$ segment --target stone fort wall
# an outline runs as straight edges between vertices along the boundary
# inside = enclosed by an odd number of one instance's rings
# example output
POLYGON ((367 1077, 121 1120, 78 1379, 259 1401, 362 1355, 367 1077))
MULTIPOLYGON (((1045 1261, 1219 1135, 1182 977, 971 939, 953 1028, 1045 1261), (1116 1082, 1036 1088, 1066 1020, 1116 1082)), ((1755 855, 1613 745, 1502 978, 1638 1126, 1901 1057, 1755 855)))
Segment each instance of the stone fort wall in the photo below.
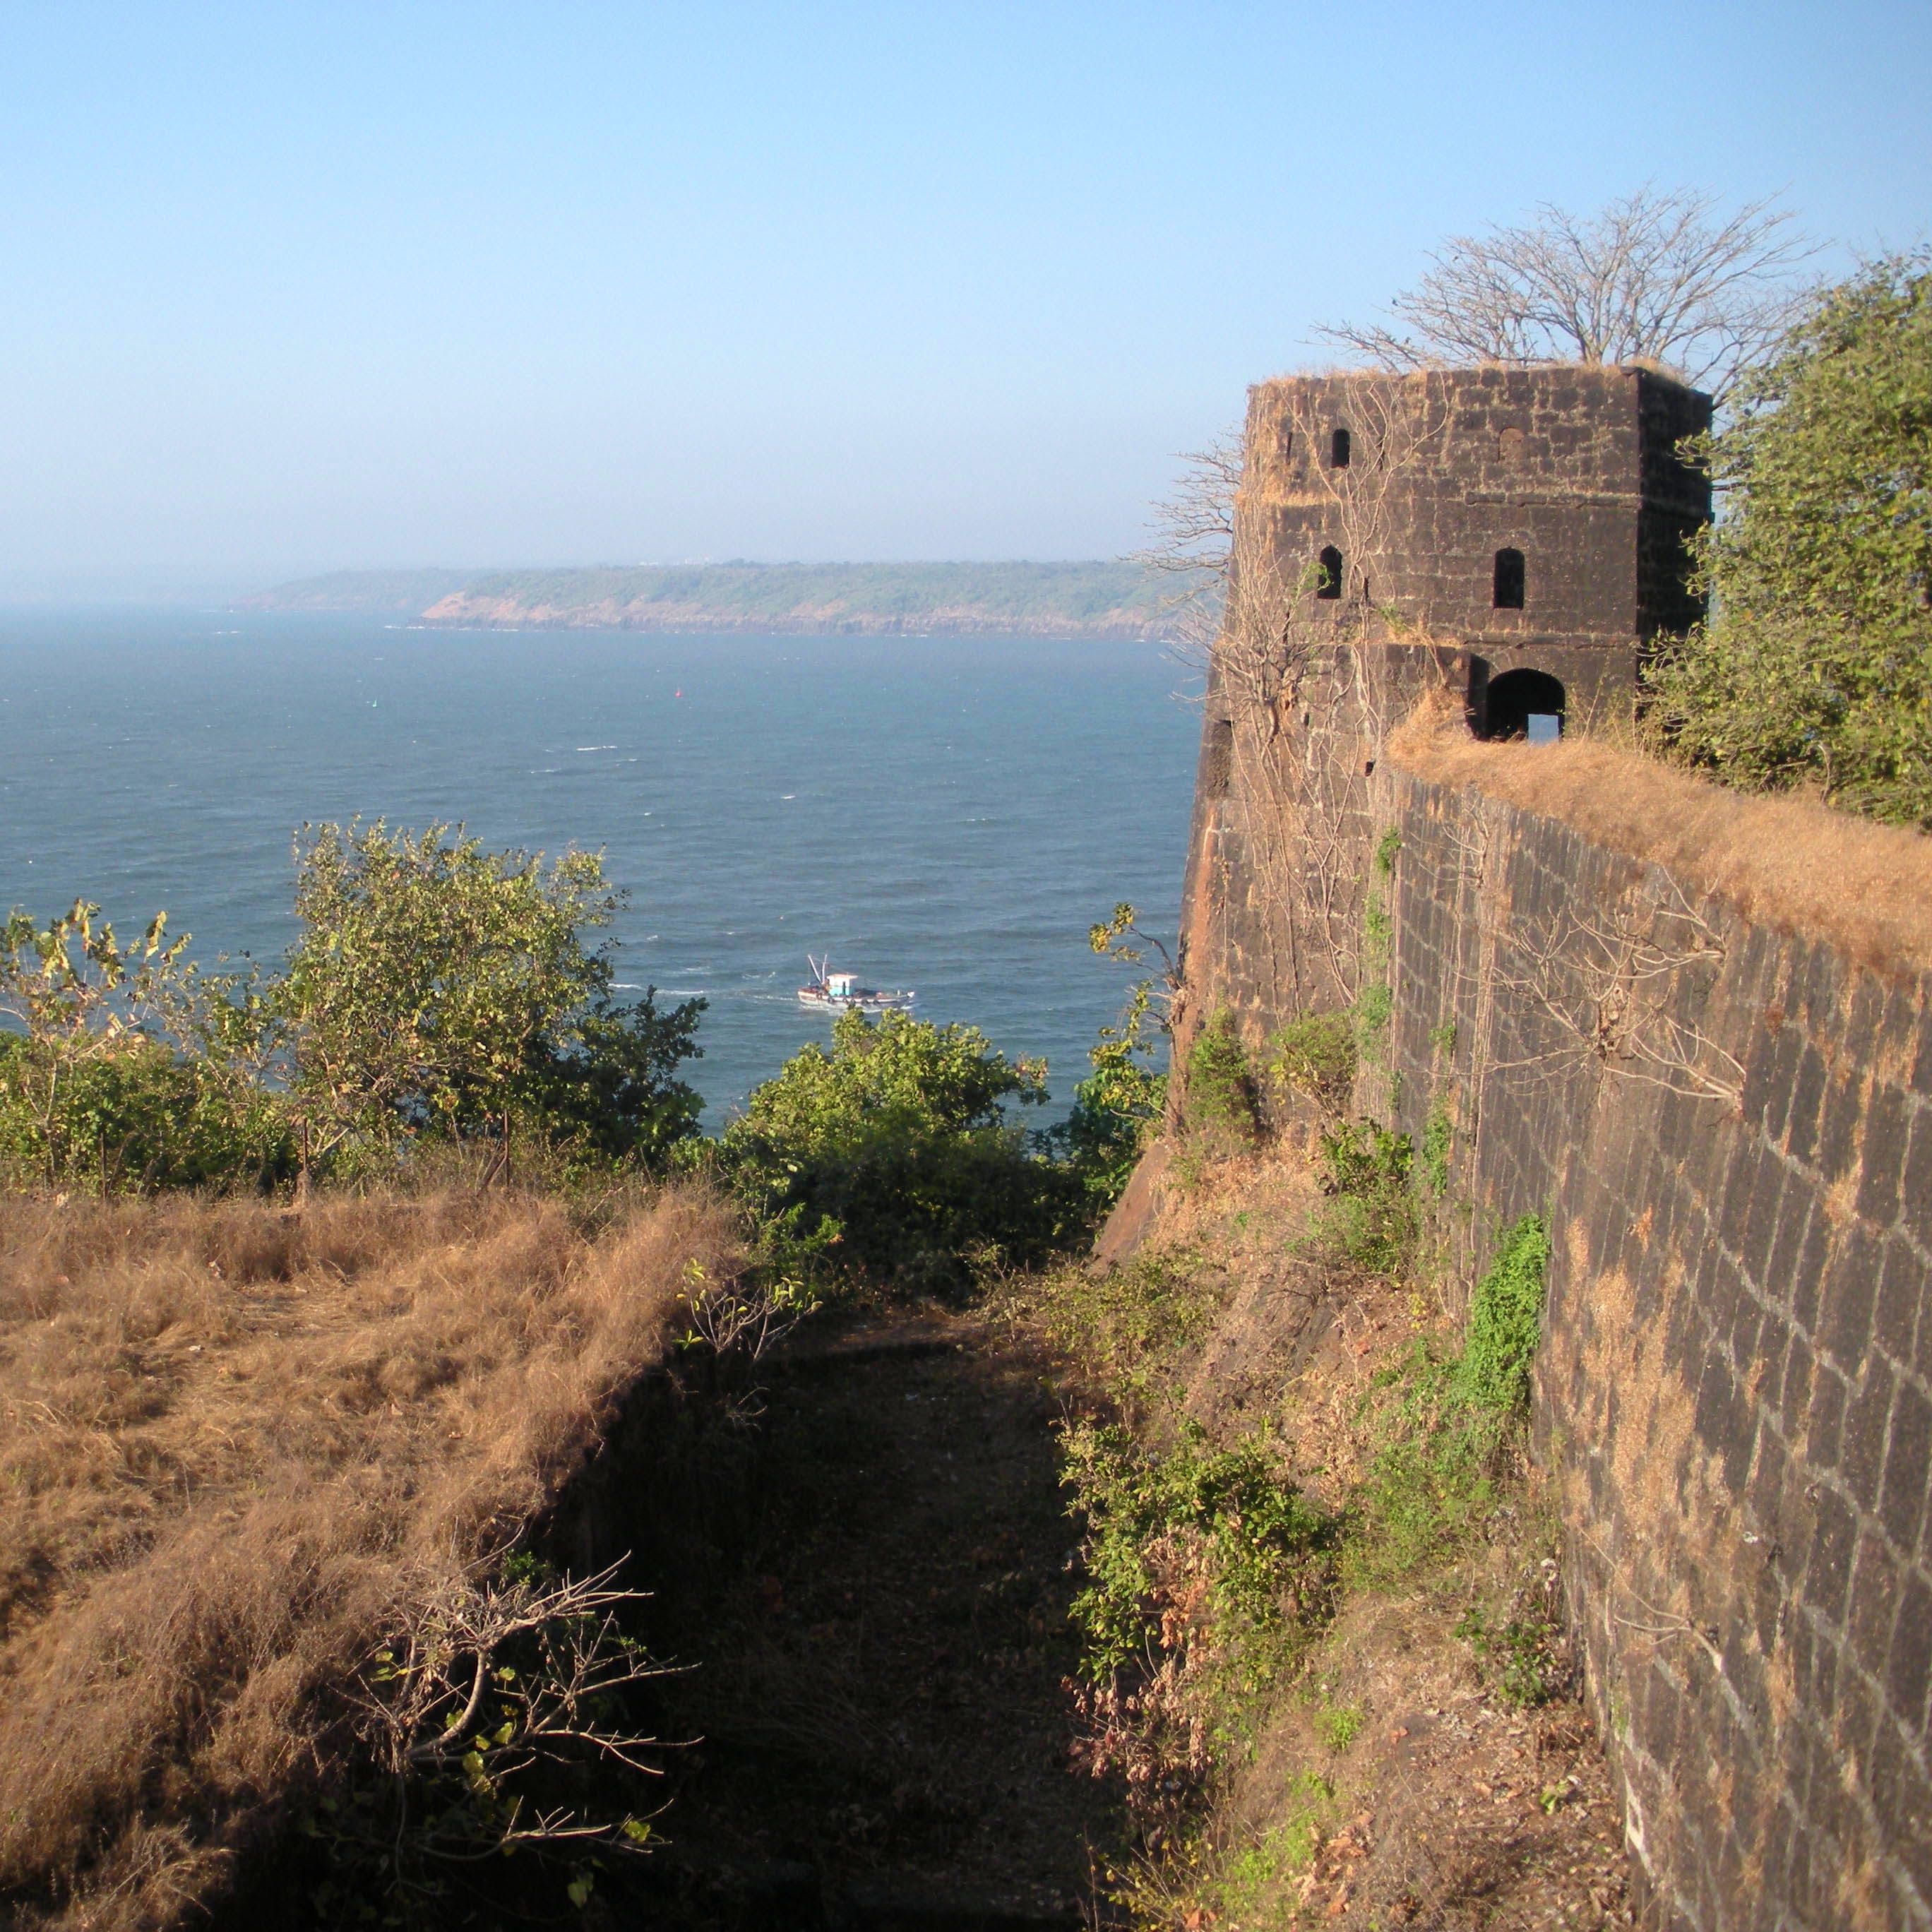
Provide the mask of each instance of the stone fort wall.
MULTIPOLYGON (((1550 1216, 1555 1248, 1534 1396, 1534 1435, 1562 1504, 1572 1612, 1594 1707, 1621 1778, 1628 1844, 1646 1924, 1711 1932, 1931 1925, 1932 1354, 1932 942, 1863 945, 1834 922, 1738 889, 1738 845, 1777 848, 1804 807, 1732 802, 1756 820, 1659 850, 1645 823, 1699 824, 1710 789, 1630 755, 1590 752, 1596 800, 1534 782, 1576 766, 1584 747, 1472 744, 1490 677, 1531 666, 1620 702, 1646 640, 1689 616, 1682 541, 1707 507, 1674 457, 1674 438, 1704 421, 1702 398, 1634 371, 1486 370, 1412 377, 1292 379, 1253 392, 1227 626, 1209 681, 1183 919, 1189 993, 1178 1046, 1209 1012, 1229 1009, 1254 1046, 1296 1013, 1351 1008, 1365 1037, 1357 1106, 1417 1136, 1448 1134, 1445 1185, 1431 1204, 1456 1294, 1467 1292, 1502 1226, 1532 1210, 1550 1216), (1520 610, 1492 608, 1490 560, 1504 547, 1526 554, 1528 592, 1520 610), (1326 547, 1345 559, 1338 596, 1318 598, 1308 562, 1326 547), (1430 709, 1448 720, 1455 754, 1404 722, 1430 709), (1337 478, 1330 438, 1346 423, 1350 459, 1337 478)), ((1819 866, 1903 865, 1889 886, 1841 885, 1840 899, 1932 903, 1932 841, 1851 824, 1819 866)))
POLYGON ((1932 1786, 1926 1753, 1932 1578, 1928 1510, 1932 1414, 1932 1033, 1924 977, 1880 975, 1847 960, 1829 940, 1766 928, 1663 868, 1605 846, 1554 818, 1394 770, 1384 796, 1394 831, 1388 1066, 1393 1120, 1421 1139, 1432 1114, 1452 1124, 1442 1222, 1467 1281, 1494 1230, 1532 1210, 1550 1215, 1556 1244, 1535 1402, 1535 1438, 1562 1502, 1574 1622, 1583 1640, 1593 1701, 1622 1777, 1627 1834, 1649 1922, 1706 1931, 1932 1924, 1932 1786))
MULTIPOLYGON (((1926 1722, 1932 1646, 1932 1024, 1927 976, 1894 959, 1862 964, 1838 940, 1747 916, 1696 865, 1673 867, 1431 764, 1395 727, 1430 691, 1460 694, 1467 669, 1454 650, 1365 647, 1340 652, 1309 680, 1306 729, 1262 745, 1243 720, 1208 718, 1185 928, 1193 1018, 1228 1006, 1256 1046, 1292 1012, 1342 1004, 1387 1016, 1369 1031, 1358 1104, 1415 1136, 1448 1129, 1446 1185, 1431 1204, 1455 1286, 1466 1293, 1502 1227, 1532 1210, 1550 1216, 1555 1244, 1533 1423, 1564 1520, 1572 1610, 1594 1709, 1617 1766, 1645 1923, 1709 1932, 1932 1924, 1932 1791, 1926 1722)), ((1496 745, 1478 753, 1516 772, 1573 751, 1496 745)), ((1630 782, 1700 789, 1629 758, 1630 782)))

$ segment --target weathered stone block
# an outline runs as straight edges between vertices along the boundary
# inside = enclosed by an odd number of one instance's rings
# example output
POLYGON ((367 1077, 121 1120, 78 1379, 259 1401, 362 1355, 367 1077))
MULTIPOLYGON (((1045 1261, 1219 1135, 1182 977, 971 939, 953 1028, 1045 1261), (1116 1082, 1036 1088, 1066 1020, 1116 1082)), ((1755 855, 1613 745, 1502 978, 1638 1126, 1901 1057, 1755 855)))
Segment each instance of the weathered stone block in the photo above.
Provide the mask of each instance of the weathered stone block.
POLYGON ((1857 1541, 1858 1522, 1856 1514, 1834 1489, 1821 1486, 1816 1498, 1816 1515, 1811 1544, 1804 1561, 1803 1594, 1806 1604, 1835 1628, 1842 1625, 1857 1541))
POLYGON ((1910 1378, 1899 1378, 1893 1398, 1886 1458, 1878 1502, 1878 1514, 1889 1537, 1908 1559, 1917 1552, 1928 1505, 1928 1470, 1932 1464, 1932 1402, 1910 1378))
POLYGON ((1932 1106, 1920 1105, 1910 1126, 1906 1154, 1900 1178, 1900 1223, 1922 1251, 1932 1251, 1932 1106))
POLYGON ((1894 1387, 1894 1372, 1880 1360, 1868 1360, 1865 1372, 1853 1387, 1845 1417, 1839 1462, 1847 1493, 1862 1513, 1876 1510, 1894 1387))
POLYGON ((1899 1575, 1898 1562, 1880 1534, 1868 1529, 1860 1538, 1850 1594, 1847 1633, 1850 1655, 1861 1672, 1874 1682, 1882 1682, 1892 1641, 1899 1575))
POLYGON ((1883 1257, 1879 1241, 1855 1222, 1841 1228, 1827 1278, 1820 1337, 1822 1346, 1847 1376, 1855 1376, 1868 1352, 1878 1278, 1883 1257))
POLYGON ((1906 1570, 1900 1585, 1896 1622, 1884 1676, 1885 1693, 1894 1717, 1916 1744, 1922 1746, 1928 1731, 1929 1696, 1932 1696, 1932 1586, 1922 1571, 1915 1568, 1906 1570))
POLYGON ((1909 1370, 1913 1366, 1917 1330, 1926 1296, 1926 1268, 1904 1236, 1894 1233, 1882 1244, 1883 1256, 1874 1311, 1873 1339, 1898 1366, 1909 1370))
POLYGON ((1889 1226, 1897 1217, 1899 1207, 1899 1185, 1906 1153, 1910 1121, 1906 1096, 1895 1087, 1874 1080, 1866 1112, 1860 1156, 1857 1210, 1881 1229, 1889 1226))
POLYGON ((1814 1474, 1832 1474, 1838 1469, 1844 1416, 1850 1398, 1850 1384, 1835 1365, 1821 1360, 1816 1364, 1810 1406, 1807 1414, 1804 1442, 1805 1460, 1814 1474))
POLYGON ((1801 1049, 1792 1087, 1785 1129, 1785 1144, 1789 1153, 1800 1162, 1810 1162, 1814 1154, 1828 1083, 1828 1071, 1822 1056, 1815 1045, 1807 1042, 1801 1049))

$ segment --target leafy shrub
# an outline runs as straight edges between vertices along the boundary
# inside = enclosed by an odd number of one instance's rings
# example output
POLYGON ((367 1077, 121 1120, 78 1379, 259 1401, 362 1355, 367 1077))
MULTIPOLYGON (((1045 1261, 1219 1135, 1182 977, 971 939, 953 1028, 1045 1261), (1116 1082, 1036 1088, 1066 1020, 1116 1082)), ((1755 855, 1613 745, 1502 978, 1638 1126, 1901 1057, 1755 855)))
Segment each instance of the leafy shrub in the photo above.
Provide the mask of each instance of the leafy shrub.
POLYGON ((262 1039, 272 1033, 253 979, 202 975, 184 958, 187 938, 167 940, 160 915, 134 945, 122 946, 96 907, 82 901, 43 929, 18 911, 0 924, 0 1010, 14 1026, 0 1036, 0 1172, 10 1183, 109 1193, 232 1180, 264 1184, 287 1172, 292 1154, 283 1097, 257 1078, 262 1039))
POLYGON ((186 1058, 163 1044, 140 1042, 66 1066, 62 1078, 50 1078, 50 1055, 21 1036, 0 1036, 0 1173, 15 1185, 39 1185, 109 1194, 235 1184, 266 1186, 294 1173, 296 1144, 286 1110, 274 1093, 221 1079, 206 1060, 186 1058))
POLYGON ((1932 829, 1932 256, 1923 251, 1874 262, 1847 282, 1822 291, 1766 365, 1741 386, 1732 426, 1706 441, 1703 453, 1731 508, 1699 541, 1699 564, 1715 604, 1709 621, 1666 650, 1651 671, 1648 727, 1660 749, 1748 790, 1815 783, 1830 800, 1880 819, 1932 829))
POLYGON ((1144 1880, 1122 1901, 1140 1910, 1135 1922, 1220 1924, 1235 1928, 1292 1925, 1300 1918, 1300 1878, 1312 1865, 1324 1841, 1324 1824, 1334 1809, 1334 1791, 1320 1776, 1304 1771, 1288 1780, 1287 1815, 1239 1849, 1225 1852, 1212 1873, 1191 1879, 1186 1895, 1199 1902, 1193 1912, 1174 1912, 1173 1898, 1144 1880))
POLYGON ((611 959, 584 940, 620 904, 595 855, 567 852, 548 867, 524 852, 487 853, 458 828, 393 832, 377 824, 313 828, 298 844, 297 912, 303 926, 284 972, 200 972, 157 917, 137 944, 124 948, 85 902, 43 929, 17 912, 0 926, 0 1007, 14 1030, 0 1036, 0 1168, 14 1183, 122 1191, 182 1186, 269 1185, 296 1172, 392 1173, 405 1148, 482 1138, 505 1160, 513 1136, 573 1166, 658 1166, 694 1130, 701 1102, 676 1070, 693 1056, 700 1000, 659 1011, 652 991, 629 1005, 614 1000, 611 959))
POLYGON ((1353 1010, 1357 1039, 1364 1056, 1379 1052, 1381 1042, 1392 1021, 1394 1001, 1392 988, 1379 980, 1364 985, 1353 1010))
POLYGON ((1372 1581, 1397 1578, 1448 1552, 1489 1514, 1495 1501, 1498 1459, 1520 1426, 1528 1396, 1530 1369, 1540 1330, 1549 1236, 1541 1217, 1530 1215, 1508 1230, 1472 1295, 1463 1348, 1456 1356, 1442 1358, 1418 1340, 1407 1360, 1384 1373, 1378 1385, 1393 1395, 1358 1499, 1363 1528, 1351 1549, 1353 1565, 1372 1581))
POLYGON ((1326 1114, 1339 1114, 1346 1107, 1355 1076, 1357 1054, 1354 1028, 1348 1015, 1329 1012, 1302 1014, 1286 1023, 1270 1037, 1268 1070, 1273 1080, 1289 1092, 1310 1100, 1326 1114))
POLYGON ((520 1078, 524 1095, 511 1112, 518 1126, 579 1162, 659 1168, 696 1133, 704 1102, 696 1090, 676 1075, 684 1060, 703 1056, 694 1036, 706 1001, 697 998, 660 1010, 652 987, 633 1003, 616 1003, 601 991, 588 1006, 533 1042, 520 1078))
POLYGON ((1366 1720, 1366 1714, 1360 1706, 1347 1706, 1325 1708, 1316 1714, 1316 1728, 1329 1750, 1338 1754, 1346 1750, 1360 1733, 1366 1720))
POLYGON ((1384 1064, 1385 1038, 1393 1018, 1394 998, 1389 980, 1395 925, 1385 897, 1402 842, 1399 830, 1390 826, 1382 832, 1374 849, 1362 914, 1361 982, 1351 1011, 1359 1058, 1376 1066, 1384 1064))
POLYGON ((1330 1198, 1316 1225, 1317 1238, 1336 1256, 1370 1273, 1393 1277, 1406 1271, 1413 1256, 1418 1222, 1410 1180, 1414 1154, 1409 1136, 1388 1131, 1372 1120, 1340 1123, 1322 1132, 1320 1143, 1326 1168, 1322 1186, 1330 1198))
POLYGON ((1124 1775, 1131 1808, 1144 1817, 1178 1816, 1237 1730, 1243 1712, 1293 1654, 1298 1640, 1327 1609, 1332 1569, 1330 1523, 1278 1474, 1263 1448, 1252 1442, 1216 1451, 1193 1424, 1165 1451, 1138 1441, 1122 1427, 1078 1423, 1063 1433, 1064 1473, 1087 1528, 1082 1551, 1088 1580, 1071 1608, 1084 1640, 1079 1705, 1088 1727, 1082 1750, 1091 1770, 1124 1775))
POLYGON ((1090 1678, 1102 1680, 1144 1653, 1149 1639, 1163 1648, 1184 1634, 1172 1618, 1270 1634, 1314 1603, 1326 1582, 1327 1522, 1292 1485, 1282 1482, 1265 1452, 1254 1442, 1215 1451, 1198 1425, 1187 1424, 1176 1445, 1164 1452, 1150 1448, 1117 1426, 1079 1424, 1064 1435, 1066 1475, 1088 1530, 1082 1553, 1088 1580, 1071 1610, 1087 1640, 1082 1669, 1090 1678))
POLYGON ((1449 1161, 1454 1143, 1454 1125, 1446 1100, 1438 1099, 1432 1105, 1425 1122, 1420 1156, 1422 1168, 1432 1193, 1438 1199, 1447 1190, 1449 1178, 1449 1161))
POLYGON ((1098 1380, 1113 1400, 1124 1405, 1144 1399, 1169 1372, 1175 1358, 1204 1338, 1212 1328, 1220 1299, 1213 1280, 1190 1252, 1142 1250, 1124 1265, 1092 1274, 1082 1268, 1058 1270, 1028 1284, 1033 1309, 1058 1348, 1078 1358, 1083 1372, 1098 1380))
POLYGON ((1048 1132, 1046 1142, 1054 1157, 1064 1161, 1078 1175, 1096 1216, 1112 1206, 1125 1186, 1150 1134, 1161 1118, 1166 1091, 1166 1078, 1148 1065, 1156 1051, 1148 1030, 1152 987, 1144 982, 1136 987, 1119 1024, 1102 1028, 1089 1056, 1092 1072, 1075 1088, 1069 1118, 1048 1132))
POLYGON ((1559 1690, 1568 1672, 1560 1653, 1561 1633, 1556 1624, 1541 1616, 1513 1618, 1492 1628, 1480 1606, 1473 1606, 1458 1620, 1454 1633, 1469 1642, 1476 1655, 1493 1673, 1496 1688, 1507 1704, 1520 1709, 1546 1703, 1559 1690))
POLYGON ((1253 1075, 1232 1013, 1222 1008, 1210 1016, 1193 1042, 1187 1057, 1184 1104, 1187 1128, 1213 1145, 1230 1150, 1252 1145, 1258 1136, 1260 1126, 1253 1075))
POLYGON ((1046 1099, 1043 1065, 1006 1060, 976 1028, 956 1023, 941 1026, 889 1012, 875 1023, 853 1012, 835 1022, 832 1050, 808 1044, 749 1096, 745 1113, 722 1135, 710 1159, 761 1220, 784 1222, 844 1272, 911 1289, 955 1288, 970 1280, 974 1262, 1028 1264, 1042 1259, 1081 1219, 1085 1196, 1079 1175, 1030 1150, 1024 1132, 1006 1117, 1004 1103, 1037 1104, 1046 1099))
POLYGON ((1540 1332, 1545 1297, 1545 1278, 1550 1247, 1547 1223, 1539 1216, 1522 1216, 1499 1240, 1490 1266, 1472 1292, 1458 1375, 1468 1401, 1494 1412, 1508 1413, 1526 1410, 1529 1400, 1531 1368, 1540 1332))

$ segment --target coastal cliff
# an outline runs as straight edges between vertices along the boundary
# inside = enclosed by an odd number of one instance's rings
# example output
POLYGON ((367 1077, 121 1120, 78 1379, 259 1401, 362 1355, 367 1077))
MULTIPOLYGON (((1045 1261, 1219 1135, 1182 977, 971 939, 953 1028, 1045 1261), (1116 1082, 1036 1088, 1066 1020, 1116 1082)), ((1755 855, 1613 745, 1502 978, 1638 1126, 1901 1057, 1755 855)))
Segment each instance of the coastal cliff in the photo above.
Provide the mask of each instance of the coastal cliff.
POLYGON ((392 612, 437 628, 626 630, 651 633, 701 632, 812 634, 1028 634, 1043 637, 1156 638, 1166 634, 1169 614, 1157 586, 1133 563, 1102 561, 1063 562, 764 564, 584 568, 467 575, 445 572, 340 573, 283 586, 244 601, 246 609, 392 612))

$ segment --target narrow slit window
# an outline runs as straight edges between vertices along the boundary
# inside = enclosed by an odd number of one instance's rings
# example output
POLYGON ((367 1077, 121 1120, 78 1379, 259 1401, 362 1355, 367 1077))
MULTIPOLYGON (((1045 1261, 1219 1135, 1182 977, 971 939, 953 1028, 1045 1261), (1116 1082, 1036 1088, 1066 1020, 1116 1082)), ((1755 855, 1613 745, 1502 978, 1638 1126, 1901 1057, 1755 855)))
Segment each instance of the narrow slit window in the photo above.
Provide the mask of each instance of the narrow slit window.
POLYGON ((1338 469, 1349 466, 1352 454, 1352 442, 1350 432, 1346 428, 1336 427, 1331 435, 1330 463, 1332 467, 1338 469))
POLYGON ((1497 609, 1521 609, 1525 607, 1526 562, 1523 552, 1507 547, 1496 552, 1493 569, 1492 604, 1497 609))
POLYGON ((1327 600, 1340 599, 1342 588, 1343 558, 1340 550, 1331 545, 1322 548, 1318 558, 1319 572, 1315 594, 1319 598, 1327 600))

